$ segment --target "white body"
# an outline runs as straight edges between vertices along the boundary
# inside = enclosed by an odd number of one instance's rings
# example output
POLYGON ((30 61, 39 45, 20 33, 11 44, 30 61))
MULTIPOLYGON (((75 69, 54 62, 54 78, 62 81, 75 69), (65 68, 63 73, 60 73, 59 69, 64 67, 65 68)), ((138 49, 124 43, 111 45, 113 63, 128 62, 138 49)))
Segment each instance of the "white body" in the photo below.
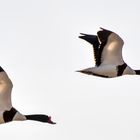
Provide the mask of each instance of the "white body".
MULTIPOLYGON (((107 39, 105 46, 100 46, 104 48, 103 49, 101 53, 101 56, 99 56, 101 60, 101 64, 100 65, 95 67, 89 68, 79 71, 80 72, 87 74, 95 75, 99 76, 112 77, 117 77, 118 75, 118 66, 123 65, 125 63, 122 56, 122 50, 124 43, 124 42, 120 36, 113 32, 106 30, 102 28, 101 27, 100 36, 102 32, 108 32, 110 33, 107 39)), ((127 66, 123 71, 121 75, 130 74, 136 74, 136 73, 132 68, 127 65, 127 66)), ((98 36, 97 36, 100 43, 102 43, 100 39, 102 39, 98 36)), ((94 48, 94 43, 93 46, 94 48)), ((98 35, 98 32, 97 33, 98 35)))

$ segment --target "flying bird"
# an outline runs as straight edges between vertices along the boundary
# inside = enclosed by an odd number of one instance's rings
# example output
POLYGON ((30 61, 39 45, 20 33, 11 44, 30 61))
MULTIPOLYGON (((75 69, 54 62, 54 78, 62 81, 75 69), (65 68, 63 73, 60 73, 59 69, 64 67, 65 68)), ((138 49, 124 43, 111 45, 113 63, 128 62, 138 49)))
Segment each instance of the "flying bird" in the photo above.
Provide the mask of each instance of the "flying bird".
POLYGON ((57 124, 51 120, 51 116, 46 115, 42 114, 22 115, 24 114, 22 114, 12 106, 11 95, 12 90, 13 86, 12 82, 8 76, 7 74, 1 66, 0 69, 0 124, 9 122, 14 121, 18 121, 31 120, 43 122, 51 124, 57 124))
POLYGON ((90 35, 82 33, 81 32, 81 36, 78 37, 90 43, 93 47, 95 63, 95 67, 92 67, 85 69, 77 71, 85 74, 97 76, 107 78, 111 78, 120 76, 128 74, 131 75, 140 75, 140 70, 135 70, 133 69, 129 66, 126 63, 123 59, 122 52, 122 50, 124 43, 123 39, 117 34, 116 33, 106 29, 102 28, 100 28, 100 29, 97 33, 97 35, 90 35))

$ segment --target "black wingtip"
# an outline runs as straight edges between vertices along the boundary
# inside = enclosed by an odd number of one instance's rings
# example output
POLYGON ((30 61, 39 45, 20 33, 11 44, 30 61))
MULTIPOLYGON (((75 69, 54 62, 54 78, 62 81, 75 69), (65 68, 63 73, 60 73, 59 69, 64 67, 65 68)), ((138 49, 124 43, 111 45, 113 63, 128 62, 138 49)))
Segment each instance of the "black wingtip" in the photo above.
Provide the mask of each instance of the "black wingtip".
POLYGON ((82 33, 79 34, 82 35, 78 37, 85 36, 97 36, 95 35, 88 34, 82 33))
POLYGON ((84 37, 88 34, 82 33, 81 32, 79 38, 84 39, 84 37))
POLYGON ((102 27, 99 28, 102 30, 108 30, 102 27))
POLYGON ((97 36, 95 35, 91 35, 83 33, 79 33, 82 35, 78 37, 88 42, 94 46, 97 47, 99 46, 99 42, 97 36))
POLYGON ((82 33, 79 34, 83 35, 87 35, 88 34, 82 33))

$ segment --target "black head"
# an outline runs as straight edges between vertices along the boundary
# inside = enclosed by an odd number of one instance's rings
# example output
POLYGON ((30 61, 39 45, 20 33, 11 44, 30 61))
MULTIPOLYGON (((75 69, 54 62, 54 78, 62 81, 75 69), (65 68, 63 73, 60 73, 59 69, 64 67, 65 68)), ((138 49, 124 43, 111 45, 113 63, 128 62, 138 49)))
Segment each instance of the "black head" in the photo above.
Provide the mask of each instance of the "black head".
POLYGON ((110 34, 114 32, 107 30, 103 28, 100 28, 101 30, 97 32, 98 37, 101 43, 104 43, 102 44, 106 43, 110 34))

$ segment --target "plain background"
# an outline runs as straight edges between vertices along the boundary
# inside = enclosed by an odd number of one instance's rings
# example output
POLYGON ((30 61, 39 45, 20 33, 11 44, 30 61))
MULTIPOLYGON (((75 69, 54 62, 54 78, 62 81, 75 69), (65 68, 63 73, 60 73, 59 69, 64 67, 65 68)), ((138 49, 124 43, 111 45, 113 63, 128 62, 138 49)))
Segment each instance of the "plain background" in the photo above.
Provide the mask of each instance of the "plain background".
POLYGON ((140 140, 140 101, 139 90, 140 76, 127 76, 111 79, 105 79, 81 74, 74 71, 89 67, 94 66, 93 54, 91 45, 78 38, 80 32, 92 34, 96 34, 100 27, 104 27, 117 33, 124 39, 125 44, 123 50, 124 59, 132 68, 136 69, 140 68, 140 47, 139 42, 140 26, 140 2, 137 0, 119 0, 115 1, 109 0, 105 1, 101 0, 31 0, 0 0, 0 64, 6 71, 14 83, 14 87, 12 97, 14 107, 24 114, 28 114, 41 113, 51 115, 53 119, 58 124, 53 126, 48 124, 30 121, 20 122, 16 122, 0 125, 0 139, 8 140, 10 139, 19 140, 27 140, 31 139, 38 140, 95 140, 140 140))

